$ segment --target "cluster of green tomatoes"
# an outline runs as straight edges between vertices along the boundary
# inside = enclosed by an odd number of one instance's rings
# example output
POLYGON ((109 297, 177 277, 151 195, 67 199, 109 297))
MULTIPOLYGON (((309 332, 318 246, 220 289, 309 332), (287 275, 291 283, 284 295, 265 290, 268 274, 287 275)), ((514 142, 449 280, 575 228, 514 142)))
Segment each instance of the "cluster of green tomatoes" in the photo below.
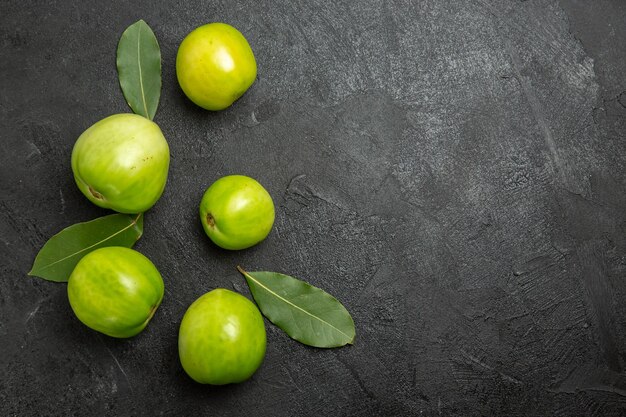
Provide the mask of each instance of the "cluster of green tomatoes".
MULTIPOLYGON (((152 207, 160 197, 166 185, 170 159, 169 147, 158 125, 144 117, 134 114, 116 114, 94 124, 79 137, 73 149, 71 163, 76 183, 83 194, 96 205, 122 213, 143 213, 152 207)), ((178 345, 180 360, 185 371, 197 382, 212 384, 224 384, 245 381, 257 370, 264 358, 266 347, 266 336, 263 318, 255 305, 242 295, 225 289, 216 289, 200 297, 187 310, 180 325, 178 345)), ((69 302, 78 319, 91 328, 110 336, 121 338, 132 337, 144 329, 161 303, 164 292, 163 279, 154 264, 142 254, 132 249, 120 247, 104 247, 89 253, 79 261, 68 281, 69 302)), ((194 103, 209 110, 219 110, 228 107, 250 87, 256 78, 256 61, 247 40, 233 27, 219 22, 199 27, 188 35, 179 47, 176 64, 177 75, 181 88, 194 103)), ((221 177, 206 190, 199 207, 200 220, 208 237, 221 248, 236 250, 251 247, 266 238, 273 225, 275 214, 272 198, 262 185, 250 177, 239 175, 221 177)))

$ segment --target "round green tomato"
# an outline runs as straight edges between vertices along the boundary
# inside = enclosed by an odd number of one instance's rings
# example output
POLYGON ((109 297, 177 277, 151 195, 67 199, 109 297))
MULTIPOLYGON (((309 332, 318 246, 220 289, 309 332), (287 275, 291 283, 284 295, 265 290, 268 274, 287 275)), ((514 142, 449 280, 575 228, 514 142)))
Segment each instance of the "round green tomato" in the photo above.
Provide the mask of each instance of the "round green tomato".
POLYGON ((164 292, 164 284, 160 274, 152 262, 142 254, 132 249, 121 247, 104 247, 89 253, 78 262, 69 279, 67 288, 69 301, 72 309, 80 321, 92 329, 113 337, 124 338, 134 336, 143 330, 154 314, 162 300, 164 292))
POLYGON ((225 249, 238 250, 250 247, 260 242, 267 237, 273 225, 275 217, 274 205, 271 197, 262 185, 250 177, 239 175, 233 175, 220 178, 207 189, 200 203, 200 217, 204 230, 214 243, 225 249))
POLYGON ((170 158, 168 144, 157 124, 141 116, 133 114, 116 114, 99 121, 86 130, 78 139, 72 151, 71 163, 76 183, 83 194, 96 205, 124 213, 139 213, 144 212, 154 205, 161 195, 166 183, 170 158))
POLYGON ((264 359, 266 348, 266 336, 263 318, 255 305, 245 297, 237 293, 224 289, 216 289, 198 298, 188 309, 181 322, 178 343, 180 361, 187 374, 198 383, 217 385, 242 382, 250 378, 259 367, 264 359))
POLYGON ((221 110, 228 107, 246 92, 253 83, 257 74, 257 66, 253 52, 244 36, 236 29, 228 24, 220 23, 211 23, 199 27, 188 34, 179 47, 176 60, 176 72, 179 83, 183 91, 189 99, 202 108, 209 110, 221 110))

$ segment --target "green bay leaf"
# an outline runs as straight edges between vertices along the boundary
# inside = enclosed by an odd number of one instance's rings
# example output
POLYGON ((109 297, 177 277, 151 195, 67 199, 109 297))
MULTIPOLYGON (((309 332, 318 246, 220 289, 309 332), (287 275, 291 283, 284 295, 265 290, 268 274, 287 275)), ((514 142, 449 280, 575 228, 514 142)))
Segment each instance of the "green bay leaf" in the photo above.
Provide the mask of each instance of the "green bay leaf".
POLYGON ((83 256, 96 249, 107 246, 117 246, 132 247, 141 236, 143 232, 143 214, 113 214, 90 221, 77 224, 67 227, 47 241, 37 255, 32 268, 28 275, 35 276, 51 281, 66 282, 77 263, 83 256))
POLYGON ((281 273, 262 271, 248 272, 239 267, 237 269, 244 275, 253 296, 262 313, 273 323, 283 330, 292 338, 304 344, 315 347, 328 348, 337 347, 353 343, 355 335, 355 328, 353 320, 349 313, 341 303, 328 293, 303 281, 281 273))
POLYGON ((157 112, 161 91, 161 54, 157 40, 152 30, 143 20, 139 20, 124 31, 120 39, 117 50, 117 68, 120 85, 126 100, 133 112, 152 120, 157 112))

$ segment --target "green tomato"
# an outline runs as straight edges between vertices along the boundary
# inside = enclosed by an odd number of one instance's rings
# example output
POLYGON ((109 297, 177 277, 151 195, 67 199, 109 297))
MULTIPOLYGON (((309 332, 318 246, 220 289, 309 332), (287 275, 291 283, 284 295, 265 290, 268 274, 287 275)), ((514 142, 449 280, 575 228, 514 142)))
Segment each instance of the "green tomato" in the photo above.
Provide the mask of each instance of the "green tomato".
POLYGON ((254 55, 245 37, 236 29, 228 24, 220 23, 211 23, 197 28, 187 35, 179 47, 176 60, 176 72, 179 83, 183 91, 189 99, 202 108, 209 110, 221 110, 228 107, 246 92, 253 83, 257 74, 257 67, 254 55))
POLYGON ((250 177, 239 175, 233 175, 220 178, 207 189, 200 203, 200 218, 205 232, 214 243, 225 249, 238 250, 250 247, 260 242, 267 237, 273 225, 275 217, 274 205, 271 197, 262 185, 250 177))
POLYGON ((187 310, 181 322, 178 343, 180 361, 187 374, 198 383, 220 385, 242 382, 250 378, 259 367, 264 359, 266 348, 266 335, 263 318, 255 305, 245 297, 237 293, 224 289, 216 289, 198 298, 187 310))
POLYGON ((154 314, 162 300, 164 292, 164 284, 160 274, 152 262, 142 254, 132 249, 121 247, 104 247, 89 253, 78 262, 69 279, 67 288, 70 306, 80 321, 92 329, 113 337, 122 338, 132 337, 143 330, 154 314))
POLYGON ((168 144, 157 124, 141 116, 133 114, 116 114, 99 121, 86 130, 78 139, 72 151, 71 163, 76 183, 83 194, 96 205, 124 213, 141 213, 153 206, 160 197, 166 184, 170 158, 168 144))

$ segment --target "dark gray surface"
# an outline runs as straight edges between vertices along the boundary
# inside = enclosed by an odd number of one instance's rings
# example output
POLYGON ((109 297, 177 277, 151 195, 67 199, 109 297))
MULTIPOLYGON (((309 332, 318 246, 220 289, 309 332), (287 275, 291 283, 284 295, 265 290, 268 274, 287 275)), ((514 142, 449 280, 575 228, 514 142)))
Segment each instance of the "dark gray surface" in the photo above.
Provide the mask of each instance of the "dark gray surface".
POLYGON ((626 177, 626 1, 575 1, 309 1, 135 2, 62 2, 10 0, 0 3, 0 257, 0 416, 59 415, 354 416, 385 415, 564 415, 615 416, 626 413, 626 177), (121 31, 142 17, 156 32, 163 54, 163 94, 156 119, 170 143, 172 159, 169 183, 162 198, 145 217, 145 235, 135 247, 154 261, 166 280, 166 297, 146 331, 131 340, 114 340, 82 327, 69 308, 65 286, 25 276, 38 250, 48 238, 66 226, 107 214, 89 203, 74 186, 69 162, 73 143, 83 130, 106 115, 128 111, 116 81, 115 50, 121 31), (220 286, 250 294, 234 266, 279 271, 303 278, 340 298, 356 319, 356 345, 338 350, 315 350, 298 344, 269 324, 267 358, 257 374, 245 384, 218 388, 194 384, 181 370, 176 347, 178 325, 187 306, 202 293, 220 286), (176 49, 189 30, 209 21, 227 21, 246 34, 259 64, 259 79, 242 99, 226 111, 211 114, 192 105, 178 89, 174 68, 176 49), (244 252, 218 251, 203 234, 196 212, 202 193, 217 177, 233 173, 249 174, 266 186, 278 206, 275 228, 265 243, 244 252))

